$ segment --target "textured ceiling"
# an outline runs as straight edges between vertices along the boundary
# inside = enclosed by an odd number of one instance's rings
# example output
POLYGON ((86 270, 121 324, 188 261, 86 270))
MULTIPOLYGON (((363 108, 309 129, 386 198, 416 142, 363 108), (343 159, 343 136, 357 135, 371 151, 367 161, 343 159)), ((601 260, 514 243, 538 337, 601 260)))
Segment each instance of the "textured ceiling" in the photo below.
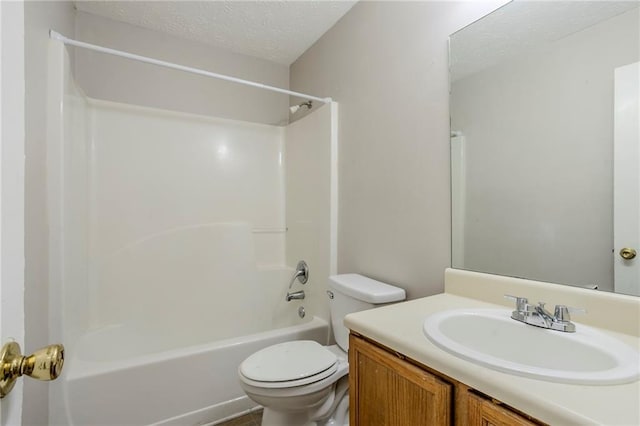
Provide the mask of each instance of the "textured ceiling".
POLYGON ((515 0, 452 35, 450 41, 451 80, 454 81, 499 63, 511 57, 521 55, 530 50, 560 39, 617 15, 638 7, 640 3, 636 1, 531 1, 515 0))
POLYGON ((196 41, 248 55, 287 65, 292 63, 342 17, 358 0, 339 1, 317 0, 296 1, 292 0, 266 1, 231 1, 227 0, 207 1, 110 1, 75 1, 78 10, 169 34, 174 36, 196 41))

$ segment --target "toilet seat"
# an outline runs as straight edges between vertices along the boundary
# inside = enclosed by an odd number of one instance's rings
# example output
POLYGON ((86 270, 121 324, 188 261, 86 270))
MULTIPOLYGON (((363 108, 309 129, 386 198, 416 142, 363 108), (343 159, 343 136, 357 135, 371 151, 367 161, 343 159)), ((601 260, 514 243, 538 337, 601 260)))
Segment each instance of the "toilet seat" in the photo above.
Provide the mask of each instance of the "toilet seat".
POLYGON ((274 345, 261 350, 248 357, 240 366, 239 371, 242 379, 245 383, 255 386, 267 388, 281 388, 301 386, 319 381, 328 377, 335 373, 338 367, 338 358, 334 353, 314 341, 292 341, 274 345))

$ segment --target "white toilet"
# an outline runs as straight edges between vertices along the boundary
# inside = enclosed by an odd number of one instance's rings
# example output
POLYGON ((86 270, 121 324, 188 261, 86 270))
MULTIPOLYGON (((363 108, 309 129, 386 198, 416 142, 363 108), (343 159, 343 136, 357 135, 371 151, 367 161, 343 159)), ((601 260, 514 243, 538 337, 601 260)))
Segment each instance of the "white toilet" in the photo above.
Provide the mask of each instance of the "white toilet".
POLYGON ((261 350, 248 357, 239 367, 239 375, 243 389, 250 398, 264 407, 262 426, 348 425, 348 330, 343 324, 344 315, 405 299, 405 290, 356 274, 344 274, 329 277, 329 288, 328 292, 331 320, 337 345, 324 346, 312 341, 292 341, 274 345, 261 350))

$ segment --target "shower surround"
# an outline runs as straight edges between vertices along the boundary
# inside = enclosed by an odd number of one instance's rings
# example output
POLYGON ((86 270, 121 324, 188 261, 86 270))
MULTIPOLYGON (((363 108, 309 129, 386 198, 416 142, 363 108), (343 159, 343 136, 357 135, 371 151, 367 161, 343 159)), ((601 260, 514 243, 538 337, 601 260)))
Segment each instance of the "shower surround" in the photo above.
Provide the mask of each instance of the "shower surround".
POLYGON ((62 391, 50 393, 51 422, 58 424, 176 424, 213 422, 254 407, 238 386, 235 371, 239 361, 259 348, 285 340, 312 339, 326 345, 329 335, 324 295, 327 276, 336 272, 336 104, 329 104, 290 126, 280 127, 166 111, 87 98, 72 80, 66 50, 61 43, 51 40, 50 57, 48 140, 50 228, 51 340, 63 342, 68 350, 62 391), (311 267, 311 280, 305 287, 308 299, 287 303, 283 300, 293 264, 304 258, 311 267), (296 309, 303 304, 308 316, 299 319, 296 309))

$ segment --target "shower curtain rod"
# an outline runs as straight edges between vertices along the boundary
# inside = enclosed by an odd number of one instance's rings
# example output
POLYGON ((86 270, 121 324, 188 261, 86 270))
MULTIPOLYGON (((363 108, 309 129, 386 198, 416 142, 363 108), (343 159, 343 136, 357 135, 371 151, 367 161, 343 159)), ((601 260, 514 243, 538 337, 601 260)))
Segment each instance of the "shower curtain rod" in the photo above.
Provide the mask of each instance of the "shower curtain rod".
POLYGON ((53 30, 50 30, 50 38, 61 41, 66 45, 70 45, 125 58, 178 70, 191 73, 219 79, 259 88, 302 98, 327 103, 332 101, 331 97, 322 98, 280 88, 238 78, 172 63, 143 56, 113 49, 75 40, 68 38, 53 30))

